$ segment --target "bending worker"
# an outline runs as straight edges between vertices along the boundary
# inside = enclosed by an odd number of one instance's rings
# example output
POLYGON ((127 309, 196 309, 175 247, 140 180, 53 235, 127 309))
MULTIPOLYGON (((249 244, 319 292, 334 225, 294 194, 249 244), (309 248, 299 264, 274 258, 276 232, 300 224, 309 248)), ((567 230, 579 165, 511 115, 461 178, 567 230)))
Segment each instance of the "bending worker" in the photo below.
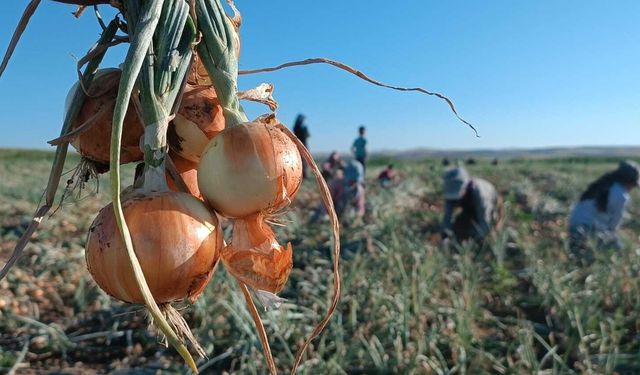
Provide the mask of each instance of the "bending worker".
POLYGON ((445 211, 442 226, 443 238, 454 237, 459 240, 472 239, 482 241, 489 233, 496 220, 498 200, 498 195, 494 186, 489 182, 483 179, 470 176, 466 169, 461 166, 445 171, 444 178, 445 211), (460 212, 454 217, 454 211, 459 208, 460 212))
POLYGON ((630 198, 629 193, 636 187, 640 185, 640 167, 634 161, 622 161, 616 170, 607 173, 589 185, 586 191, 582 194, 578 203, 574 206, 569 219, 569 244, 573 255, 590 263, 593 261, 593 254, 586 244, 588 238, 595 239, 598 247, 621 248, 621 244, 618 232, 624 214, 625 208, 630 198))

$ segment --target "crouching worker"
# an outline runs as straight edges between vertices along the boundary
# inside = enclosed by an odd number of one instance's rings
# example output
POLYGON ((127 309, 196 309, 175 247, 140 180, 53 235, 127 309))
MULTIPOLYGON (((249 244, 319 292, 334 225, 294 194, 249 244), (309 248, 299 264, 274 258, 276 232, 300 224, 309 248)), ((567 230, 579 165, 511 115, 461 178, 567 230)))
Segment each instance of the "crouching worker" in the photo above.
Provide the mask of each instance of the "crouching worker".
POLYGON ((499 199, 495 187, 489 182, 483 179, 470 176, 466 169, 462 167, 457 167, 444 172, 444 186, 445 208, 442 230, 443 239, 455 238, 459 241, 471 239, 481 242, 484 238, 488 236, 497 220, 499 199), (455 211, 460 211, 455 216, 455 211))
POLYGON ((589 185, 586 191, 582 194, 578 203, 574 206, 569 219, 569 247, 574 258, 587 264, 592 263, 594 259, 593 252, 588 245, 588 240, 592 238, 598 248, 608 248, 621 249, 621 244, 618 232, 631 191, 640 184, 640 167, 634 161, 621 161, 617 169, 604 175, 589 185))
POLYGON ((388 166, 379 173, 377 178, 378 182, 382 187, 387 188, 392 186, 396 180, 397 177, 395 173, 393 164, 389 164, 388 166))
MULTIPOLYGON (((344 198, 346 183, 344 177, 343 170, 337 168, 328 182, 329 193, 330 192, 338 218, 340 219, 344 211, 346 202, 344 198)), ((326 218, 327 213, 324 202, 320 201, 309 221, 309 224, 315 224, 318 220, 326 218)))
MULTIPOLYGON (((365 177, 363 165, 358 160, 351 160, 346 166, 344 170, 345 188, 345 193, 343 197, 343 205, 342 212, 338 212, 340 217, 345 217, 345 213, 350 207, 353 208, 355 215, 355 222, 360 223, 365 214, 365 195, 366 191, 365 186, 365 177)), ((343 223, 347 226, 348 226, 348 223, 343 223)))
MULTIPOLYGON (((339 169, 328 184, 336 213, 341 225, 348 227, 353 224, 349 221, 352 216, 355 223, 360 223, 364 217, 365 211, 365 196, 364 173, 361 163, 356 160, 353 160, 346 164, 345 170, 339 169), (350 209, 353 209, 355 215, 349 215, 350 209)), ((321 201, 310 219, 308 224, 313 224, 319 220, 326 218, 327 213, 323 203, 321 201)))

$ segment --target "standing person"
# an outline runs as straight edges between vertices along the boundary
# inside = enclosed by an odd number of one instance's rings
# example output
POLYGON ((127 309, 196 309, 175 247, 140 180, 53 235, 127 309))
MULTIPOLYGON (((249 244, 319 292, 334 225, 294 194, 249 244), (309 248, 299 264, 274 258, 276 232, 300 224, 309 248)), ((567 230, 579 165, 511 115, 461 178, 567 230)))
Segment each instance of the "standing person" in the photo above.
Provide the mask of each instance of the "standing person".
POLYGON ((367 141, 365 137, 366 132, 366 128, 364 126, 360 126, 358 129, 359 136, 354 140, 351 150, 358 161, 362 164, 363 168, 363 172, 366 172, 366 167, 367 149, 366 147, 367 141))
MULTIPOLYGON (((304 146, 308 149, 307 140, 310 136, 310 134, 307 126, 304 122, 306 117, 302 114, 298 114, 295 121, 293 129, 294 135, 302 142, 304 146)), ((303 160, 303 178, 307 178, 307 166, 306 161, 303 160)))
POLYGON ((592 263, 594 259, 592 250, 585 244, 590 237, 596 239, 598 247, 611 247, 617 249, 621 249, 621 243, 618 232, 624 214, 625 208, 630 198, 629 193, 636 187, 640 185, 640 167, 634 161, 621 161, 616 170, 605 174, 589 185, 586 190, 581 196, 579 201, 573 208, 569 220, 569 247, 573 256, 587 263, 592 263))
POLYGON ((481 242, 490 232, 497 219, 498 194, 494 186, 489 182, 481 178, 470 176, 466 169, 462 167, 456 167, 446 171, 443 177, 444 181, 444 187, 445 209, 442 227, 443 238, 448 238, 452 236, 459 240, 473 239, 481 242), (461 208, 460 213, 454 217, 455 208, 461 208))

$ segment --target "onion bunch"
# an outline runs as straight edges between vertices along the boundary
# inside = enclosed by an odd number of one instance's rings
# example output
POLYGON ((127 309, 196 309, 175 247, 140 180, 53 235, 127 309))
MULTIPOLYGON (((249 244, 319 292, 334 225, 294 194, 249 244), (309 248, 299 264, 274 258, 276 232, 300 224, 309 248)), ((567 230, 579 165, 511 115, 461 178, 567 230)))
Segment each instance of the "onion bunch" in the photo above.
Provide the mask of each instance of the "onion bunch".
MULTIPOLYGON (((237 85, 241 17, 231 0, 227 1, 234 15, 227 15, 220 0, 171 1, 167 0, 98 0, 90 4, 109 4, 119 11, 106 26, 95 9, 104 33, 79 62, 78 69, 87 64, 78 83, 70 90, 60 137, 51 142, 57 149, 43 205, 38 210, 7 264, 0 272, 0 280, 13 264, 51 206, 60 181, 69 143, 99 171, 110 170, 112 202, 98 213, 89 230, 86 247, 87 268, 98 286, 108 294, 124 302, 145 304, 153 321, 194 372, 199 371, 184 341, 189 340, 201 356, 205 354, 172 303, 182 300, 193 301, 203 292, 220 260, 238 281, 258 330, 270 372, 276 372, 265 331, 247 285, 267 304, 279 302, 276 294, 284 288, 293 264, 291 243, 281 247, 269 223, 291 203, 302 183, 302 156, 316 173, 322 197, 330 213, 334 212, 326 185, 306 148, 272 115, 249 121, 239 101, 245 99, 267 104, 273 112, 277 106, 271 95, 274 86, 268 85, 239 93, 237 85), (109 48, 128 42, 127 54, 119 69, 98 69, 109 48), (140 161, 140 176, 122 191, 120 164, 140 161), (233 220, 233 233, 229 244, 225 246, 218 215, 233 220)), ((338 267, 339 251, 338 223, 334 213, 331 220, 334 237, 334 282, 332 302, 327 312, 298 350, 293 367, 295 371, 310 341, 323 330, 337 305, 340 286, 338 267)), ((8 49, 9 56, 39 1, 31 1, 8 49)), ((88 3, 81 0, 64 0, 80 6, 77 17, 88 3)), ((8 56, 0 67, 1 75, 8 56)))

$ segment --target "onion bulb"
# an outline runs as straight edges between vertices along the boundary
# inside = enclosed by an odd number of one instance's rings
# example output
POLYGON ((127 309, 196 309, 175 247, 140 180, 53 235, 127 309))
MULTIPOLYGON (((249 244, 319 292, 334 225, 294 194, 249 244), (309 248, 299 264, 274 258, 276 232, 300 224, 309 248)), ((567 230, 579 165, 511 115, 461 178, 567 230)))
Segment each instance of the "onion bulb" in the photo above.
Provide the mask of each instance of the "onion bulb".
MULTIPOLYGON (((72 129, 76 129, 92 119, 90 123, 86 125, 87 129, 78 135, 71 143, 78 152, 85 158, 100 164, 109 164, 110 156, 110 144, 113 114, 121 75, 121 69, 112 68, 97 71, 91 85, 87 90, 89 95, 85 100, 81 109, 72 125, 72 129)), ((143 153, 140 147, 140 139, 144 132, 144 128, 132 105, 128 107, 123 124, 122 145, 120 153, 120 164, 143 160, 143 153)), ((77 81, 67 95, 66 106, 67 110, 76 91, 82 88, 77 81)))
POLYGON ((205 147, 212 138, 225 128, 225 121, 222 108, 213 87, 199 87, 187 85, 185 89, 180 107, 173 121, 173 127, 170 134, 169 141, 172 150, 184 158, 194 162, 198 162, 205 147))
POLYGON ((225 266, 233 276, 244 283, 256 289, 276 294, 282 290, 287 280, 292 267, 292 250, 290 242, 286 248, 279 245, 271 228, 264 220, 262 215, 258 214, 234 221, 233 235, 231 243, 222 250, 221 258, 225 266))
MULTIPOLYGON (((197 198, 202 199, 202 196, 199 190, 197 182, 197 168, 198 164, 182 157, 170 151, 170 156, 175 166, 178 173, 187 187, 189 193, 197 198)), ((181 191, 168 173, 166 178, 169 189, 177 192, 181 191)))
POLYGON ((198 167, 198 186, 205 200, 220 214, 227 217, 240 218, 256 213, 271 214, 287 206, 297 192, 302 182, 302 162, 300 154, 294 142, 274 124, 260 121, 242 123, 224 130, 209 143, 203 154, 198 167))
MULTIPOLYGON (((223 237, 215 214, 211 213, 201 201, 186 193, 166 192, 143 194, 131 194, 123 203, 124 215, 130 231, 134 249, 138 258, 152 295, 157 303, 166 303, 183 299, 195 300, 203 290, 211 277, 218 261, 223 242, 223 237)), ((116 223, 112 203, 100 211, 90 228, 86 248, 86 259, 89 271, 96 282, 106 293, 122 301, 133 303, 144 303, 116 223)))

